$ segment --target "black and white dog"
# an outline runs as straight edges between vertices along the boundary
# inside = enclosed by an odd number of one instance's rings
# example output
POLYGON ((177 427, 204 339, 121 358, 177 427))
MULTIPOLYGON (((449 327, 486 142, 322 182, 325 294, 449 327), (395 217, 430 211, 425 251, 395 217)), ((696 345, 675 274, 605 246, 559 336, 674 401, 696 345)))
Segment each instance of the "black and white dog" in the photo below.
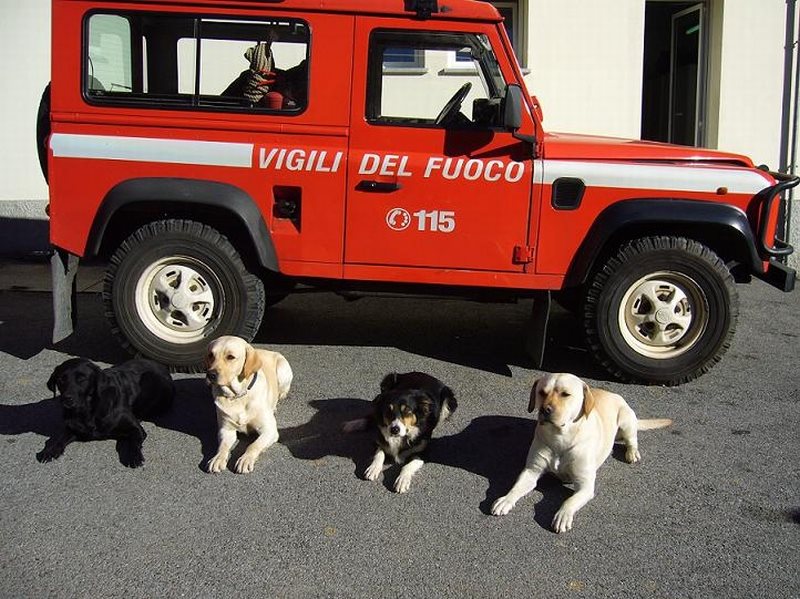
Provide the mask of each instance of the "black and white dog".
POLYGON ((423 467, 425 452, 435 427, 449 417, 456 410, 457 402, 453 391, 441 381, 432 376, 417 371, 401 374, 393 373, 386 376, 380 384, 381 393, 373 400, 373 420, 377 435, 376 442, 377 448, 372 461, 363 476, 368 480, 376 480, 382 472, 387 454, 395 463, 403 465, 394 485, 394 490, 399 493, 408 492, 413 476, 423 467))
POLYGON ((171 406, 175 393, 174 383, 166 367, 150 360, 135 359, 104 370, 87 359, 73 357, 56 367, 46 385, 55 395, 60 394, 64 427, 62 432, 47 440, 44 447, 36 456, 38 462, 48 462, 56 459, 62 455, 67 445, 77 440, 82 441, 105 439, 117 439, 120 443, 120 458, 125 466, 135 468, 143 465, 142 445, 147 435, 140 422, 141 418, 150 418, 166 411, 171 406))

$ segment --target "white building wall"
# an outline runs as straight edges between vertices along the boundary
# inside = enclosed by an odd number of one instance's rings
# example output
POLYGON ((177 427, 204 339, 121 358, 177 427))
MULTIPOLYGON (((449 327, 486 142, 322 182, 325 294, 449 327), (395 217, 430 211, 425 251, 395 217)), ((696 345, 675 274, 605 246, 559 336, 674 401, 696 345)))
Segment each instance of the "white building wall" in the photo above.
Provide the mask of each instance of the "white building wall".
POLYGON ((714 147, 748 155, 758 164, 764 163, 776 170, 780 165, 780 147, 784 54, 783 47, 786 13, 785 0, 725 0, 722 9, 718 108, 711 104, 709 112, 719 111, 717 138, 708 140, 714 147))
POLYGON ((0 96, 0 199, 0 216, 7 216, 12 212, 23 218, 44 218, 42 210, 47 198, 47 188, 40 170, 35 141, 35 122, 41 94, 50 77, 50 0, 0 0, 0 70, 4 78, 3 92, 0 96))
POLYGON ((545 128, 552 131, 573 132, 638 138, 640 134, 644 36, 644 0, 528 0, 529 21, 527 66, 532 72, 525 78, 529 91, 537 96, 543 107, 545 128))
MULTIPOLYGON (((709 113, 713 112, 718 119, 716 137, 709 140, 709 145, 747 155, 757 164, 765 164, 776 171, 784 162, 780 154, 784 76, 784 41, 787 9, 785 0, 722 0, 714 9, 720 11, 716 43, 720 44, 717 56, 719 62, 718 79, 711 84, 718 85, 719 93, 717 98, 712 97, 709 113)), ((800 269, 800 193, 796 188, 791 194, 790 224, 791 242, 797 249, 789 258, 789 266, 800 269)), ((797 110, 798 102, 794 97, 793 104, 797 110)))

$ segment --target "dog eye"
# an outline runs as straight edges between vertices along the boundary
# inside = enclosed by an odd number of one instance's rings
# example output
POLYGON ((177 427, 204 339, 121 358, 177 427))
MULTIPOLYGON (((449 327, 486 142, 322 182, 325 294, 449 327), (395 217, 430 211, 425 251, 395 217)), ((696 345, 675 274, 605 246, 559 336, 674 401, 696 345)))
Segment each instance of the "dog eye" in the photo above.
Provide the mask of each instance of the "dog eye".
POLYGON ((235 356, 231 354, 230 354, 226 356, 226 360, 231 361, 235 360, 235 356))
POLYGON ((566 391, 562 391, 561 394, 562 397, 570 397, 571 394, 570 393, 566 391))

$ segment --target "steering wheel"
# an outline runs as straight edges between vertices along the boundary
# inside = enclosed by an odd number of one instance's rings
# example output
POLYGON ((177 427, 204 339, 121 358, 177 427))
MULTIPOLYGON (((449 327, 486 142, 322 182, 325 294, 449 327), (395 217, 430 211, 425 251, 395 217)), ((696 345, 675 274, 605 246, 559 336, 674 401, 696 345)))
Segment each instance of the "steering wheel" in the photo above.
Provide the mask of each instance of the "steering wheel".
POLYGON ((434 122, 437 127, 447 123, 453 119, 460 109, 463 102, 472 87, 472 82, 467 82, 462 85, 448 101, 437 116, 434 122))

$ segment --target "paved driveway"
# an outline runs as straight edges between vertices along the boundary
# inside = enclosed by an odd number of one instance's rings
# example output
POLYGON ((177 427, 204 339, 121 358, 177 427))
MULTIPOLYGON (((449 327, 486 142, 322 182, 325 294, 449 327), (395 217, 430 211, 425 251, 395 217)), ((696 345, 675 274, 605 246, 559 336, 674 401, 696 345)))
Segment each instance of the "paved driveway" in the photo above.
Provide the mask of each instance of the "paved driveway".
POLYGON ((720 365, 699 380, 677 388, 647 387, 608 381, 587 355, 575 321, 562 312, 554 318, 545 370, 570 371, 624 395, 641 417, 670 417, 673 427, 640 434, 643 462, 631 466, 612 456, 600 471, 597 497, 578 514, 574 531, 559 536, 549 530, 549 521, 569 489, 549 479, 504 518, 487 516, 492 501, 507 490, 523 463, 533 428, 525 411, 530 384, 540 373, 528 367, 521 347, 528 305, 370 298, 350 303, 330 294, 295 295, 269 311, 256 343, 283 351, 297 373, 292 393, 279 409, 281 441, 267 452, 251 475, 205 474, 200 466, 215 450, 214 410, 201 376, 179 376, 175 409, 156 423, 146 423, 145 467, 134 471, 121 466, 113 441, 73 444, 59 461, 39 465, 33 456, 58 427, 60 413, 44 385, 53 367, 71 355, 87 356, 108 365, 126 357, 109 335, 98 293, 79 294, 80 326, 76 334, 54 347, 49 341, 50 309, 39 266, 0 264, 6 283, 0 301, 0 596, 7 597, 714 597, 800 597, 800 472, 798 450, 800 391, 800 292, 785 295, 759 282, 740 287, 742 310, 736 342, 720 365), (340 422, 365 413, 384 373, 420 369, 444 379, 459 394, 459 409, 440 431, 430 459, 406 496, 389 491, 396 470, 375 484, 359 479, 372 451, 368 434, 339 434, 340 422))

